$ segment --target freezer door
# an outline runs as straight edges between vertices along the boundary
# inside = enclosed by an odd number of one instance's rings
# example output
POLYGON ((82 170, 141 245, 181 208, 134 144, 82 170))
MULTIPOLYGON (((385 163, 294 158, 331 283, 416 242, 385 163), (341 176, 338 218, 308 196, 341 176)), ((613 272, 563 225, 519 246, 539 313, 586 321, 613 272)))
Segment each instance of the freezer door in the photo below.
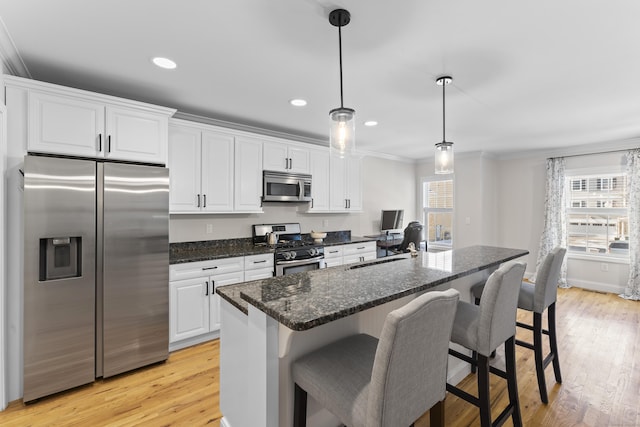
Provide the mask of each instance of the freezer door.
POLYGON ((94 381, 95 363, 95 278, 96 162, 82 160, 27 156, 24 165, 24 393, 24 402, 94 381))
POLYGON ((98 206, 102 204, 103 228, 98 234, 103 240, 102 271, 103 364, 102 375, 107 377, 156 362, 166 360, 168 356, 169 241, 168 236, 169 212, 169 180, 168 169, 157 167, 106 163, 99 166, 98 171, 103 167, 104 180, 103 197, 98 206))

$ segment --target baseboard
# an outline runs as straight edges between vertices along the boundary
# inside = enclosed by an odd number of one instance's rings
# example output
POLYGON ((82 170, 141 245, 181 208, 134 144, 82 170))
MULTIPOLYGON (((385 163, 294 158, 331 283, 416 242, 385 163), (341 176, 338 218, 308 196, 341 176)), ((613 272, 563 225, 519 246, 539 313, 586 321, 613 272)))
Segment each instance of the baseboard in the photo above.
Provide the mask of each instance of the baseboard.
POLYGON ((624 292, 624 285, 616 285, 607 283, 587 281, 583 280, 571 280, 567 282, 570 286, 577 287, 588 290, 607 293, 620 294, 624 292))
POLYGON ((471 373, 470 365, 466 363, 462 363, 452 369, 449 369, 447 373, 447 381, 449 384, 456 385, 462 381, 463 379, 471 373))
POLYGON ((215 331, 213 332, 207 333, 199 336, 175 342, 169 344, 169 352, 171 352, 185 348, 215 339, 219 338, 219 331, 215 331))
POLYGON ((220 421, 220 427, 232 427, 230 423, 227 421, 225 417, 222 417, 220 421))

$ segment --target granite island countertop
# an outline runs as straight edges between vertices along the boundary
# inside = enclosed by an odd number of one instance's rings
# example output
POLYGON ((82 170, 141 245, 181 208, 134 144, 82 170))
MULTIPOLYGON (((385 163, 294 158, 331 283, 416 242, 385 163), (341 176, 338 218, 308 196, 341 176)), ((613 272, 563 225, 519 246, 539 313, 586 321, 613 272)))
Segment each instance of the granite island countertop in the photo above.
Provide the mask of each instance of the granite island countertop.
POLYGON ((419 252, 417 257, 413 258, 406 254, 351 265, 299 273, 217 288, 217 293, 244 313, 248 313, 248 304, 252 305, 292 330, 303 331, 362 311, 408 295, 423 291, 487 268, 496 267, 501 263, 529 254, 527 250, 482 246, 474 246, 437 253, 419 252))

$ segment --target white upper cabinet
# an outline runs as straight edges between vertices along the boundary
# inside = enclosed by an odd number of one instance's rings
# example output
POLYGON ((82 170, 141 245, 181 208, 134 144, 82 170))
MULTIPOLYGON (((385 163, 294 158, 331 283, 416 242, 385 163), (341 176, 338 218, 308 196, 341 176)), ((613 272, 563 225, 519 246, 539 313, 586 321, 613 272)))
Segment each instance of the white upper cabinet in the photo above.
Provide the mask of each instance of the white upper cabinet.
POLYGON ((234 207, 235 211, 242 212, 262 212, 261 202, 262 192, 262 152, 263 144, 261 140, 247 137, 237 137, 235 145, 235 172, 234 207))
POLYGON ((330 210, 347 212, 352 211, 362 211, 362 206, 361 161, 361 159, 356 157, 349 157, 341 159, 336 157, 330 157, 330 210))
POLYGON ((197 127, 172 123, 169 128, 170 207, 170 213, 225 212, 231 212, 234 208, 233 199, 234 177, 234 137, 228 134, 215 132, 197 127))
POLYGON ((176 110, 45 83, 16 78, 8 78, 7 85, 16 84, 28 93, 28 128, 27 151, 35 152, 130 161, 158 164, 167 164, 167 141, 168 119, 176 110))
POLYGON ((328 149, 318 150, 320 149, 312 149, 310 152, 310 173, 312 176, 312 200, 308 208, 308 212, 323 211, 330 211, 330 158, 328 149))
POLYGON ((293 144, 280 143, 280 142, 265 141, 263 145, 263 169, 266 170, 308 174, 310 167, 310 154, 309 149, 293 144))
POLYGON ((106 106, 106 148, 103 152, 105 158, 117 160, 133 160, 141 162, 166 164, 168 117, 133 108, 106 106))
POLYGON ((201 191, 201 133, 199 129, 194 129, 189 127, 169 125, 169 160, 170 182, 170 213, 185 212, 197 212, 201 210, 197 198, 201 191))
POLYGON ((71 154, 82 156, 94 157, 104 149, 104 127, 105 120, 104 105, 89 101, 32 91, 29 95, 29 118, 28 151, 61 154, 71 154))
POLYGON ((234 137, 229 135, 216 133, 209 131, 202 133, 202 139, 201 188, 203 196, 202 205, 203 210, 209 212, 228 212, 234 209, 233 199, 234 179, 234 137))

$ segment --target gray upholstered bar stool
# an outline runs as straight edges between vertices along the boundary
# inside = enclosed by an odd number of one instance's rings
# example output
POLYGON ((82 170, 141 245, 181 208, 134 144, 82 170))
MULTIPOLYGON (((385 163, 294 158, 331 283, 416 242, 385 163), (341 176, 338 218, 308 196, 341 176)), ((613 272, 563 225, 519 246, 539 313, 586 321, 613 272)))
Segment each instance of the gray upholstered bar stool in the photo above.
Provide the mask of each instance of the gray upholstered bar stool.
POLYGON ((447 363, 447 351, 454 317, 459 295, 456 290, 451 289, 441 292, 427 292, 387 315, 379 340, 364 334, 354 335, 337 341, 301 357, 292 366, 292 374, 295 385, 294 410, 294 427, 306 426, 306 413, 307 393, 336 416, 344 424, 350 427, 399 427, 412 425, 422 415, 430 409, 431 426, 444 425, 444 405, 447 363))
POLYGON ((479 407, 481 427, 500 426, 511 416, 513 421, 513 425, 517 427, 522 425, 517 387, 515 357, 515 342, 516 316, 519 287, 524 275, 526 263, 513 261, 504 264, 490 275, 486 282, 480 303, 476 305, 459 301, 453 327, 451 341, 477 353, 477 359, 470 357, 451 349, 450 354, 477 367, 478 398, 450 384, 446 385, 447 391, 479 407), (489 386, 489 372, 507 379, 509 403, 492 424, 491 417, 489 386), (489 366, 489 355, 504 342, 505 347, 506 372, 489 366))
MULTIPOLYGON (((544 258, 539 268, 535 284, 521 282, 518 304, 518 308, 533 312, 533 325, 517 322, 516 325, 533 332, 533 344, 516 339, 516 344, 534 351, 534 355, 539 391, 543 403, 548 403, 548 397, 544 369, 552 362, 557 384, 562 382, 558 353, 556 334, 556 317, 555 308, 557 297, 557 286, 560 276, 562 263, 566 253, 566 248, 556 247, 544 258), (542 334, 548 335, 550 351, 547 356, 543 356, 542 334), (548 330, 542 329, 542 313, 547 309, 548 321, 548 330)), ((479 282, 470 289, 476 301, 480 301, 484 284, 479 282)))

